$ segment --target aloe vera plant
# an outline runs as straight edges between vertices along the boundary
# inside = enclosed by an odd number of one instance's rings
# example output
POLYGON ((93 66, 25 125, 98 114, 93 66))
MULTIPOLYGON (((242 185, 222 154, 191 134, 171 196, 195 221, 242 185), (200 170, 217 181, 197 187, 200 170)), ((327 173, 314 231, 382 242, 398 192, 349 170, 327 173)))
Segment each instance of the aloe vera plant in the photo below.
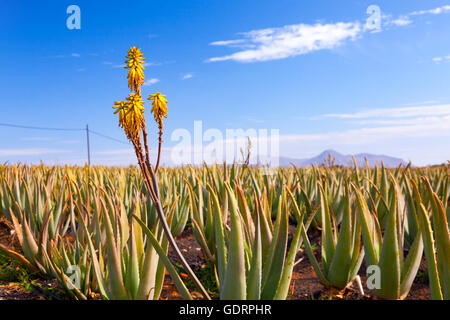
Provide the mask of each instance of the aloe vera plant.
POLYGON ((427 178, 423 178, 426 190, 426 195, 430 203, 430 210, 424 205, 416 184, 414 184, 415 195, 417 200, 420 229, 424 240, 425 256, 426 256, 431 292, 431 298, 434 300, 450 300, 450 234, 448 228, 448 223, 443 203, 442 203, 437 195, 432 189, 430 182, 427 178))
POLYGON ((314 269, 320 280, 324 285, 336 287, 341 289, 346 287, 349 283, 353 281, 362 263, 364 255, 364 249, 361 248, 361 227, 358 215, 352 210, 351 197, 349 190, 348 184, 345 185, 344 208, 342 223, 338 233, 338 226, 333 214, 330 210, 329 203, 322 186, 319 182, 320 205, 321 221, 322 228, 321 232, 322 236, 322 248, 321 252, 322 258, 322 266, 321 268, 314 254, 305 229, 303 229, 302 233, 305 240, 305 248, 309 259, 314 269))
POLYGON ((287 189, 280 201, 273 233, 269 230, 266 217, 260 203, 254 215, 244 219, 237 200, 236 195, 229 183, 225 182, 224 186, 229 200, 230 220, 230 231, 226 232, 226 225, 223 219, 222 207, 215 192, 212 187, 208 185, 208 190, 214 202, 214 223, 217 248, 216 259, 220 292, 220 299, 250 299, 254 300, 263 299, 285 299, 287 296, 293 268, 295 256, 302 242, 301 231, 304 215, 296 208, 297 219, 298 224, 289 249, 287 245, 288 229, 288 215, 286 194, 292 195, 291 204, 296 207, 292 194, 287 189), (254 225, 253 233, 249 232, 248 223, 254 225))
POLYGON ((374 290, 375 295, 383 299, 404 299, 408 294, 418 270, 423 252, 423 243, 421 234, 417 235, 406 258, 403 256, 403 244, 404 230, 402 223, 405 212, 399 204, 401 204, 402 194, 398 184, 394 177, 390 174, 390 203, 389 212, 386 213, 384 237, 382 234, 381 226, 377 216, 372 214, 360 189, 352 183, 352 187, 356 196, 356 202, 360 213, 366 264, 368 266, 378 266, 380 271, 380 287, 374 290))

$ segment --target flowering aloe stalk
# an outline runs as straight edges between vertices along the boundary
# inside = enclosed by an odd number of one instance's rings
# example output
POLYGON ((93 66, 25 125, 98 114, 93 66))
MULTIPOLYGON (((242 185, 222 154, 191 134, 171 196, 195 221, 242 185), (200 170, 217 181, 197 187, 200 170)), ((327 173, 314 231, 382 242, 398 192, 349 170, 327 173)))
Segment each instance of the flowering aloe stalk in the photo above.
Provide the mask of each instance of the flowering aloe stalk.
POLYGON ((129 95, 126 102, 120 101, 115 103, 116 113, 119 113, 119 124, 124 130, 129 140, 133 144, 138 163, 144 178, 144 183, 147 189, 147 195, 151 198, 152 202, 155 207, 166 237, 172 246, 184 267, 205 298, 210 299, 206 291, 184 258, 173 237, 162 208, 159 189, 156 174, 158 169, 161 150, 162 139, 163 117, 167 117, 167 101, 164 96, 159 93, 150 96, 149 100, 153 100, 153 108, 151 109, 160 130, 158 156, 157 164, 155 168, 151 165, 148 143, 148 137, 145 122, 143 102, 141 96, 141 86, 144 82, 143 65, 144 60, 141 50, 136 47, 132 47, 128 52, 126 64, 125 68, 129 69, 128 76, 128 85, 130 90, 135 92, 129 95))

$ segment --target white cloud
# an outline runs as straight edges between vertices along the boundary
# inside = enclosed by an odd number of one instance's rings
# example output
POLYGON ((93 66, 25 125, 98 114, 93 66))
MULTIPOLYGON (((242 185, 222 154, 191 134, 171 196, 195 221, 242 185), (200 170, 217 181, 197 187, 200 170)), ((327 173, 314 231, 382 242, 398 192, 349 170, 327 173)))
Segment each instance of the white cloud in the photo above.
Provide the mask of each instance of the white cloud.
POLYGON ((182 75, 181 79, 184 80, 185 80, 189 79, 193 77, 193 73, 187 73, 183 75, 182 75))
MULTIPOLYGON (((291 57, 325 49, 332 49, 341 45, 347 40, 355 40, 365 32, 371 30, 364 27, 362 27, 360 22, 342 22, 326 24, 318 23, 314 25, 302 24, 288 25, 283 27, 254 30, 249 32, 241 33, 244 38, 240 39, 216 41, 210 43, 210 45, 239 48, 242 50, 229 55, 215 57, 207 59, 205 62, 211 62, 231 60, 242 62, 250 62, 267 61, 291 57)), ((420 15, 431 14, 435 15, 450 12, 450 4, 432 9, 417 11, 400 15, 396 19, 389 14, 382 15, 383 25, 387 27, 391 26, 402 27, 409 25, 413 23, 411 17, 420 15)), ((436 62, 442 61, 443 58, 439 58, 432 59, 436 62)))
POLYGON ((264 123, 264 120, 252 118, 248 118, 247 120, 251 122, 258 123, 264 123))
POLYGON ((411 24, 413 22, 409 17, 405 16, 400 16, 400 17, 396 19, 391 21, 392 24, 398 26, 405 26, 411 24))
POLYGON ((449 115, 442 118, 438 117, 428 117, 406 118, 384 119, 370 119, 358 120, 354 122, 360 125, 414 125, 426 123, 438 123, 444 119, 450 119, 449 115))
MULTIPOLYGON (((94 155, 110 155, 127 156, 131 156, 129 155, 135 156, 135 152, 133 148, 121 148, 117 149, 110 149, 98 151, 93 152, 94 155)), ((168 152, 172 150, 172 148, 168 147, 162 147, 162 152, 168 152)), ((157 154, 157 151, 153 149, 150 150, 150 155, 155 154, 157 154)))
POLYGON ((233 40, 219 41, 211 42, 210 45, 217 46, 228 46, 238 44, 240 44, 246 41, 243 39, 236 39, 238 40, 233 40))
POLYGON ((93 154, 100 155, 123 155, 125 156, 134 155, 134 150, 131 148, 124 148, 122 149, 115 149, 99 151, 98 151, 93 154))
POLYGON ((331 141, 336 145, 345 144, 351 144, 358 145, 402 138, 425 137, 446 137, 450 136, 450 114, 449 116, 421 119, 417 119, 403 125, 399 125, 392 121, 392 126, 384 126, 369 128, 361 128, 342 131, 314 134, 284 135, 280 137, 280 141, 288 142, 308 142, 331 141))
POLYGON ((448 56, 440 57, 435 57, 432 59, 435 63, 439 63, 445 61, 445 62, 449 62, 450 60, 450 55, 446 55, 448 56))
POLYGON ((382 14, 382 17, 381 17, 383 24, 384 27, 396 26, 399 27, 407 26, 413 22, 409 16, 410 15, 400 15, 396 18, 395 18, 390 14, 382 14))
POLYGON ((446 13, 450 12, 450 5, 443 5, 445 6, 438 7, 433 9, 416 11, 410 13, 410 15, 414 16, 415 15, 434 14, 437 14, 446 13))
POLYGON ((234 45, 237 43, 251 45, 255 48, 239 51, 230 55, 210 58, 208 62, 231 60, 242 62, 249 62, 266 61, 286 58, 324 49, 332 49, 339 46, 346 40, 355 40, 363 31, 359 22, 339 22, 332 24, 317 24, 313 25, 303 24, 289 25, 278 28, 261 29, 243 33, 245 39, 221 41, 217 41, 210 43, 213 45, 234 45))
POLYGON ((21 137, 20 140, 25 141, 48 141, 55 140, 54 138, 44 137, 21 137))
MULTIPOLYGON (((172 64, 176 62, 175 60, 168 60, 170 61, 158 62, 146 62, 142 64, 144 67, 155 66, 159 66, 168 64, 172 64)), ((125 64, 113 64, 109 62, 103 62, 104 64, 108 64, 112 65, 113 68, 123 68, 127 65, 125 64)))
POLYGON ((161 62, 146 62, 142 64, 144 67, 153 66, 158 66, 162 64, 161 62))
POLYGON ((57 138, 47 137, 20 137, 22 138, 18 138, 22 141, 38 141, 42 142, 47 141, 52 142, 55 144, 77 144, 81 142, 78 140, 62 140, 57 138))
POLYGON ((79 58, 80 56, 80 54, 78 53, 72 53, 71 55, 72 57, 76 57, 79 58))
POLYGON ((211 42, 210 45, 217 46, 226 46, 234 48, 254 48, 257 46, 254 44, 246 43, 246 40, 244 39, 236 39, 238 40, 233 40, 219 41, 211 42))
POLYGON ((55 149, 37 148, 25 148, 23 149, 0 149, 0 155, 1 157, 12 156, 27 156, 38 155, 55 154, 71 152, 72 151, 66 150, 55 149))
POLYGON ((425 101, 418 102, 412 103, 407 103, 403 105, 405 106, 417 106, 424 105, 437 104, 441 101, 437 100, 427 100, 425 101))
MULTIPOLYGON (((398 108, 373 109, 351 113, 327 114, 318 117, 314 119, 334 118, 343 120, 354 127, 347 130, 313 134, 287 135, 280 137, 280 141, 287 145, 286 150, 291 150, 297 143, 302 143, 303 148, 343 148, 358 150, 369 148, 385 154, 396 155, 405 159, 412 159, 414 164, 422 165, 445 162, 450 156, 450 149, 442 146, 448 143, 450 136, 450 104, 442 104, 438 105, 404 107, 398 108)), ((425 104, 436 101, 426 101, 421 104, 425 104)))
POLYGON ((153 84, 155 84, 159 82, 160 82, 160 80, 156 78, 152 78, 144 82, 144 86, 149 86, 153 84))
POLYGON ((78 140, 61 140, 57 142, 60 142, 58 143, 65 144, 77 144, 81 142, 78 140))
MULTIPOLYGON (((443 105, 425 106, 406 107, 398 108, 372 109, 358 112, 345 114, 346 113, 334 114, 325 114, 320 117, 329 118, 352 119, 377 118, 403 118, 407 117, 428 116, 443 116, 450 115, 450 104, 441 104, 443 105)), ((317 120, 317 117, 313 118, 317 120)))

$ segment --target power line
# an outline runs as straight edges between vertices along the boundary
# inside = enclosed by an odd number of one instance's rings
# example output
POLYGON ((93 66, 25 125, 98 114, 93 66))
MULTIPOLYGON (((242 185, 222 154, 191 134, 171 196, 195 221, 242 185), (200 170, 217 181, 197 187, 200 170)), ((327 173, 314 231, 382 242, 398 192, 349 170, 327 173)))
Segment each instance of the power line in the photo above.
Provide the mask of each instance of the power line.
POLYGON ((89 133, 93 134, 112 141, 123 144, 129 145, 128 143, 118 139, 109 136, 99 132, 94 131, 89 129, 88 125, 85 126, 87 127, 83 129, 73 128, 62 128, 46 127, 30 126, 20 125, 5 123, 0 123, 0 126, 16 128, 32 129, 37 130, 60 131, 86 131, 87 144, 88 162, 89 167, 90 165, 90 148, 89 133))
POLYGON ((103 134, 89 129, 89 132, 101 137, 114 141, 120 143, 124 144, 129 145, 128 143, 109 136, 103 134))
MULTIPOLYGON (((61 128, 47 127, 29 126, 13 124, 5 123, 0 123, 0 126, 17 128, 21 128, 38 130, 59 131, 84 131, 87 129, 85 128, 61 128)), ((101 133, 88 129, 89 132, 101 137, 120 143, 129 145, 128 144, 128 143, 124 141, 117 139, 101 133)))
POLYGON ((0 126, 8 127, 21 128, 30 129, 41 130, 60 131, 82 131, 86 129, 70 128, 61 128, 43 127, 28 126, 11 124, 4 123, 0 123, 0 126))

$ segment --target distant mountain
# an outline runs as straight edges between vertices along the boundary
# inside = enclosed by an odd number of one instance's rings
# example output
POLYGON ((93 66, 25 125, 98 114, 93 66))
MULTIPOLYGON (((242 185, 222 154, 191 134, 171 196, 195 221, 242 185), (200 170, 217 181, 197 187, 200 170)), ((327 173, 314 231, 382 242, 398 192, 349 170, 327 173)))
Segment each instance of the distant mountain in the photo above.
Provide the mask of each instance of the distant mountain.
MULTIPOLYGON (((324 164, 329 158, 329 154, 334 161, 334 165, 347 166, 345 167, 353 166, 353 160, 352 155, 344 155, 334 150, 326 150, 316 156, 308 159, 298 159, 283 157, 279 157, 279 165, 283 167, 289 167, 293 164, 296 166, 301 167, 324 164)), ((384 155, 377 155, 365 153, 361 153, 359 154, 355 154, 354 156, 359 167, 364 167, 366 164, 365 160, 366 158, 370 167, 374 167, 377 163, 381 166, 382 162, 386 168, 394 168, 401 164, 406 167, 407 163, 403 159, 397 158, 392 157, 384 155)))

